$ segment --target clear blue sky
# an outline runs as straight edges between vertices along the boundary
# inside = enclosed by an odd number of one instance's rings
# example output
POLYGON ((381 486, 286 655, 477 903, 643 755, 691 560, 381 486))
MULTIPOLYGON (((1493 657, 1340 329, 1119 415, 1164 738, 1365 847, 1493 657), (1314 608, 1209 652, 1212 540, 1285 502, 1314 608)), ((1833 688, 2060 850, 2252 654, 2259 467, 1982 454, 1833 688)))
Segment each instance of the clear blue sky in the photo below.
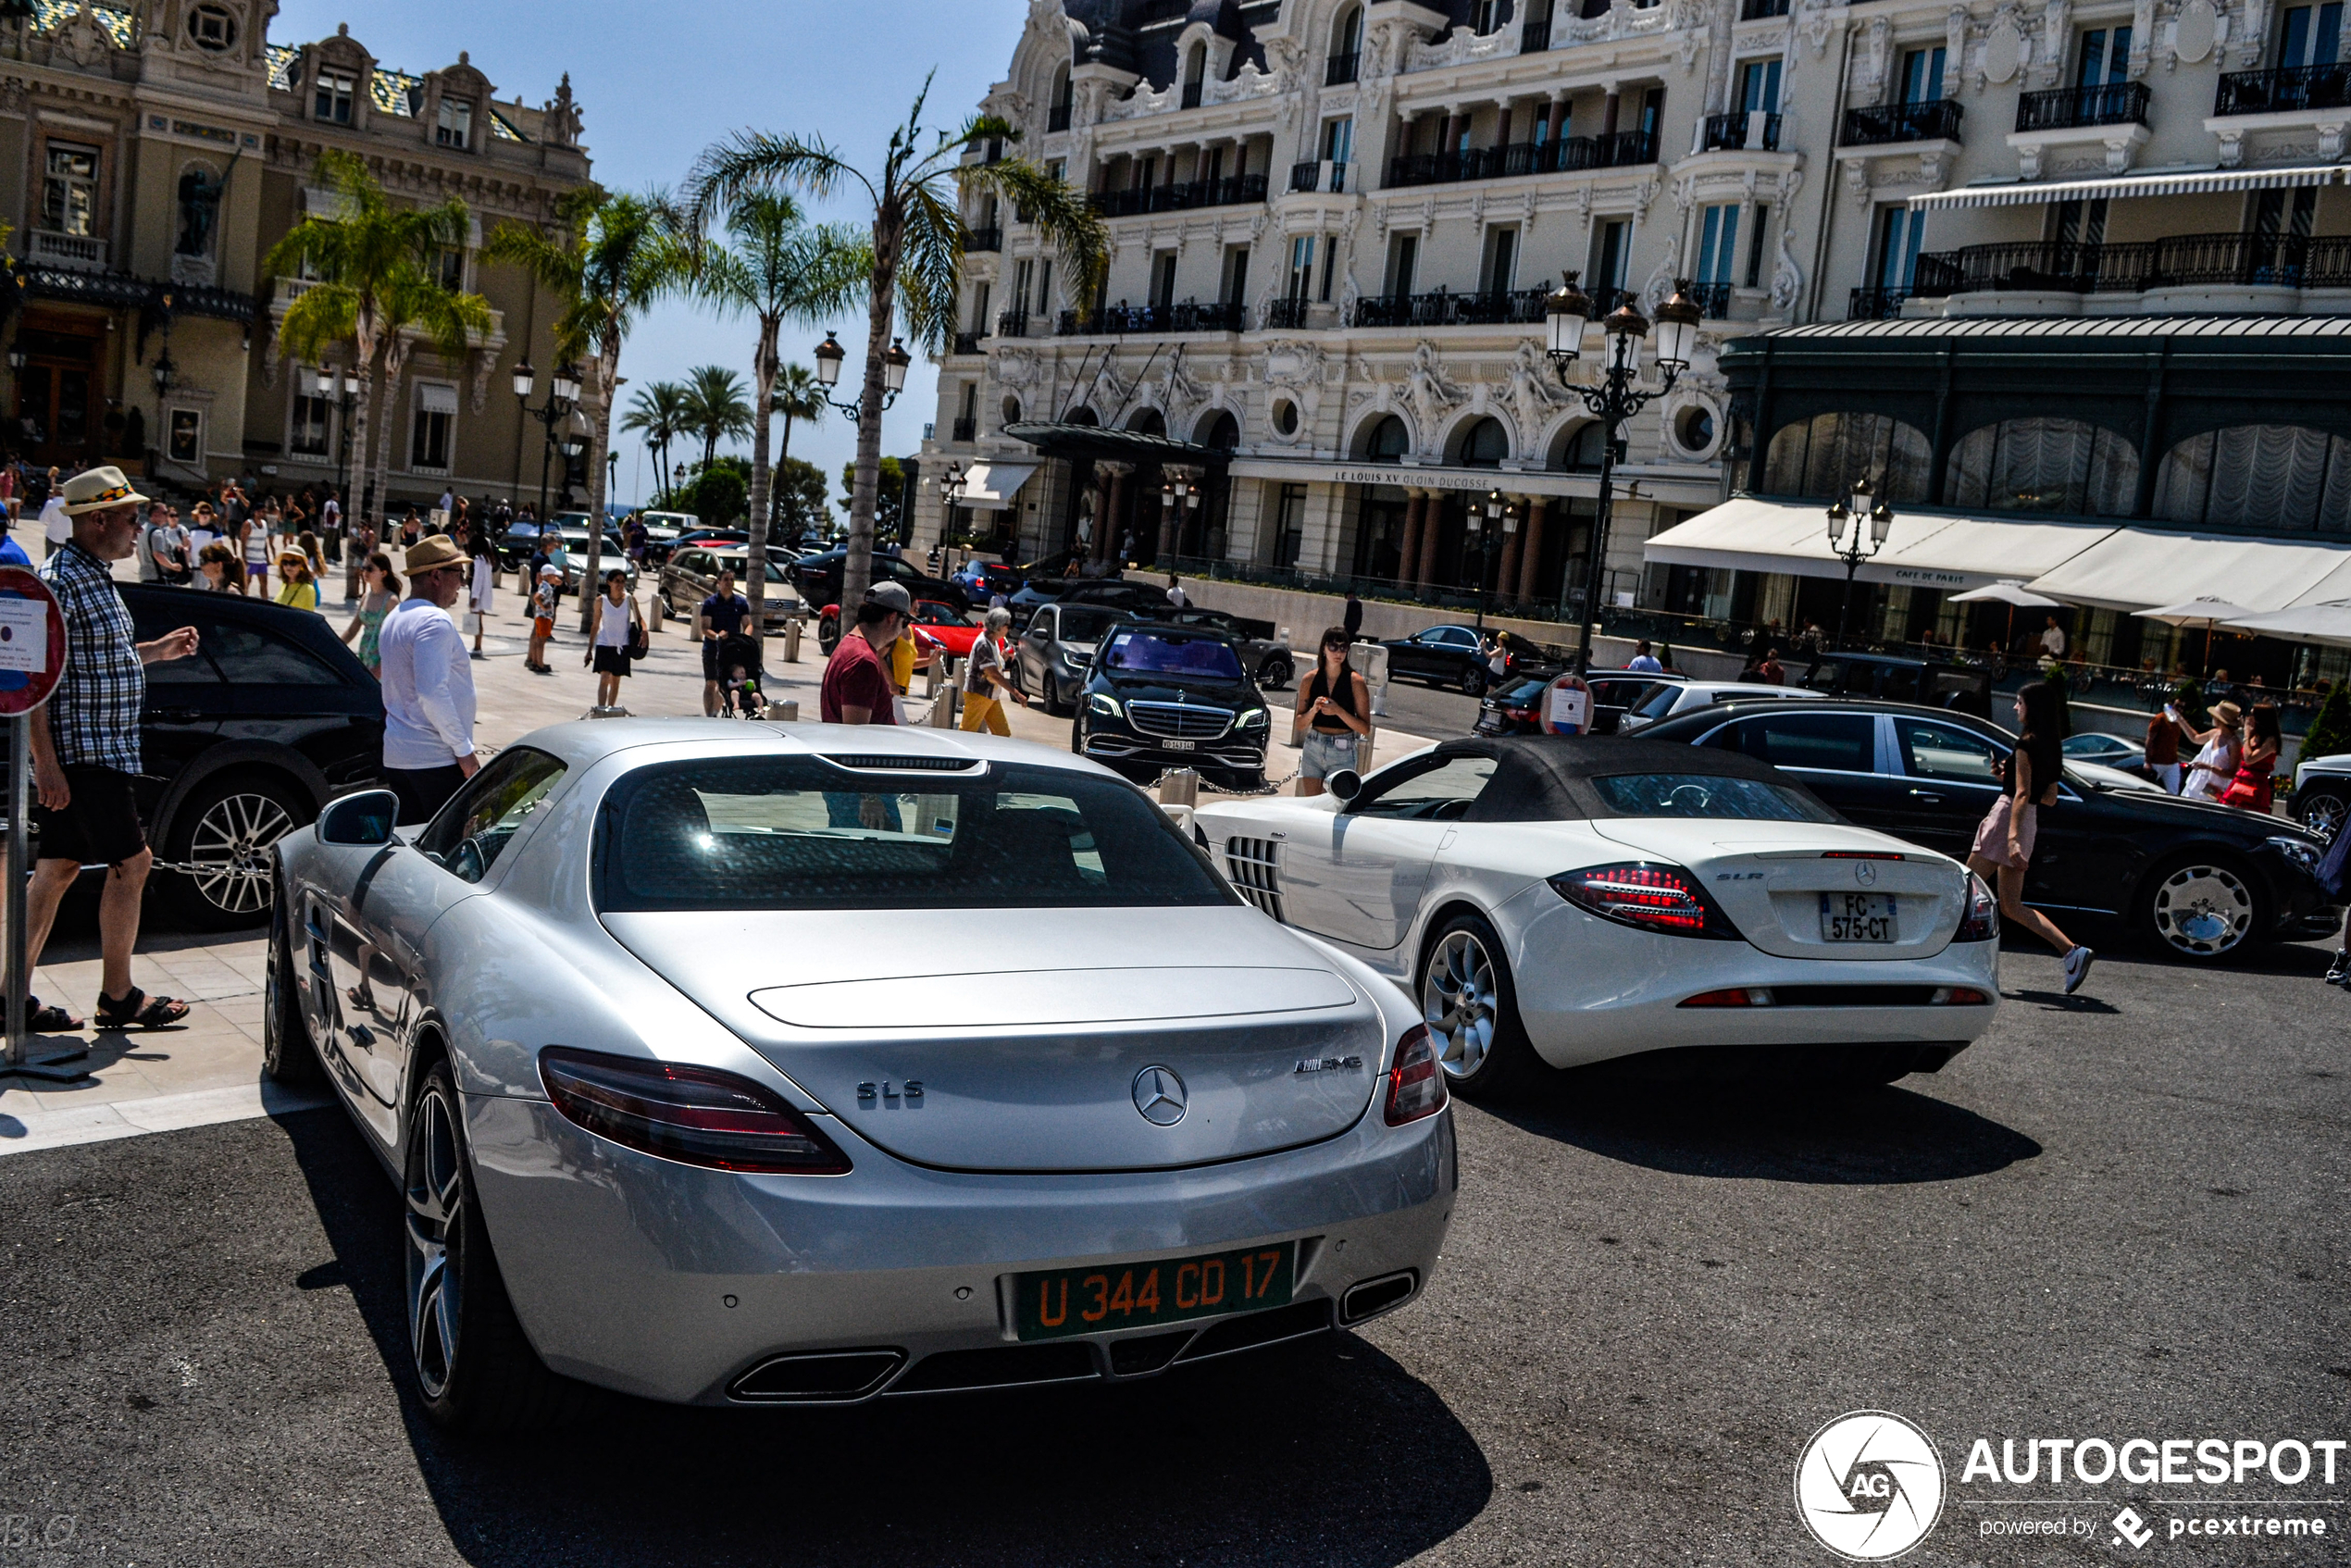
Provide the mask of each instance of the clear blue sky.
MULTIPOLYGON (((461 49, 489 76, 501 99, 542 103, 568 70, 597 179, 616 190, 678 185, 702 148, 739 127, 819 134, 863 168, 877 164, 891 126, 903 118, 927 73, 937 70, 925 123, 956 125, 1005 70, 1026 16, 1026 0, 698 0, 668 6, 600 0, 402 0, 397 6, 360 6, 344 0, 284 0, 270 39, 295 45, 330 35, 342 21, 384 66, 419 73, 453 63, 461 49)), ((669 304, 641 322, 623 355, 622 373, 636 386, 715 362, 735 368, 749 383, 754 328, 747 319, 721 320, 702 308, 669 304)), ((918 358, 906 392, 885 422, 885 453, 914 454, 937 408, 934 367, 918 358)), ((831 477, 836 515, 843 515, 837 472, 855 453, 850 422, 830 415, 816 432, 794 423, 792 454, 815 462, 831 477)), ((620 500, 650 499, 653 465, 631 438, 616 433, 620 500)), ((787 330, 787 357, 803 362, 820 335, 787 330)), ((845 342, 862 338, 863 311, 840 324, 845 342)), ((817 218, 867 218, 843 202, 817 218)), ((844 380, 860 371, 855 346, 844 380)))

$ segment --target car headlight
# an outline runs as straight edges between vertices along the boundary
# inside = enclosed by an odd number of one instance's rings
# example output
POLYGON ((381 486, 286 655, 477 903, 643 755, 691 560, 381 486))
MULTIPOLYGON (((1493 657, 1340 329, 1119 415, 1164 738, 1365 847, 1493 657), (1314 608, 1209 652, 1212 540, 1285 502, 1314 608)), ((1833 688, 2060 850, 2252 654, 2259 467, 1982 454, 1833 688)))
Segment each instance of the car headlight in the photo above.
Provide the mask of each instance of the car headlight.
POLYGON ((1088 704, 1091 711, 1113 717, 1123 717, 1123 709, 1118 701, 1106 693, 1097 692, 1089 694, 1088 704))
POLYGON ((2324 852, 2321 848, 2296 837, 2280 835, 2266 838, 2265 845, 2277 851, 2282 856, 2303 871, 2315 874, 2324 852))
POLYGON ((1268 712, 1262 707, 1250 710, 1241 714, 1237 722, 1237 728, 1252 728, 1265 725, 1268 721, 1268 712))

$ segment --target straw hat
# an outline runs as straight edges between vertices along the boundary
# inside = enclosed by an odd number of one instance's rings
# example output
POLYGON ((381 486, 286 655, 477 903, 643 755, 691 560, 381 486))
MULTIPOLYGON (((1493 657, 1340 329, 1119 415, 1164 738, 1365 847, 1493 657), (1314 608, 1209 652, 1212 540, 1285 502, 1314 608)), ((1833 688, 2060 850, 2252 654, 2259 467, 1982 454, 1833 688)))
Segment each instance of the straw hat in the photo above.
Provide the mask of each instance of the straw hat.
POLYGON ((2215 704, 2212 709, 2213 716, 2222 727, 2234 727, 2240 724, 2242 719, 2242 710, 2236 703, 2225 700, 2215 704))
POLYGON ((137 492, 118 466, 100 466, 75 476, 63 483, 60 493, 67 516, 73 516, 98 510, 146 503, 150 498, 137 492))
POLYGON ((404 557, 404 568, 411 576, 446 566, 467 564, 469 557, 460 551, 447 534, 432 534, 425 537, 407 548, 404 557))

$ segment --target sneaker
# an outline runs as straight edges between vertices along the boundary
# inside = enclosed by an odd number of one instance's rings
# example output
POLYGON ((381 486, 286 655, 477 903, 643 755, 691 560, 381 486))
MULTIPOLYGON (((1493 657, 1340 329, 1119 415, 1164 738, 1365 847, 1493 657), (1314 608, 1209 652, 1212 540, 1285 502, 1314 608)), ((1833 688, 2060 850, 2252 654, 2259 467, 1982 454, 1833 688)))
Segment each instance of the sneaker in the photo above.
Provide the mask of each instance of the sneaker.
POLYGON ((2066 978, 2064 991, 2069 996, 2076 992, 2086 979, 2096 957, 2095 952, 2089 947, 2077 945, 2063 957, 2063 968, 2066 978))
POLYGON ((2333 957, 2325 979, 2328 984, 2351 988, 2351 949, 2340 950, 2333 957))

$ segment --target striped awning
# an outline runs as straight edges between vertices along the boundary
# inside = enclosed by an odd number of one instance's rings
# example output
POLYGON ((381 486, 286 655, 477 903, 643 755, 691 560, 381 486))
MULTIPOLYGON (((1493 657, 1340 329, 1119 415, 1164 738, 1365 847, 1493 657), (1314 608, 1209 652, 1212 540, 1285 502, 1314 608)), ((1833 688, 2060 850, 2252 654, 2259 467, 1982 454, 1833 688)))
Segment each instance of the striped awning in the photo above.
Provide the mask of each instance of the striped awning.
POLYGON ((2165 174, 2146 174, 2052 182, 2009 182, 1977 185, 1910 197, 1908 205, 1915 211, 2014 205, 2098 199, 2111 200, 2312 186, 2334 183, 2342 173, 2341 166, 2307 166, 2277 168, 2233 168, 2165 174))

